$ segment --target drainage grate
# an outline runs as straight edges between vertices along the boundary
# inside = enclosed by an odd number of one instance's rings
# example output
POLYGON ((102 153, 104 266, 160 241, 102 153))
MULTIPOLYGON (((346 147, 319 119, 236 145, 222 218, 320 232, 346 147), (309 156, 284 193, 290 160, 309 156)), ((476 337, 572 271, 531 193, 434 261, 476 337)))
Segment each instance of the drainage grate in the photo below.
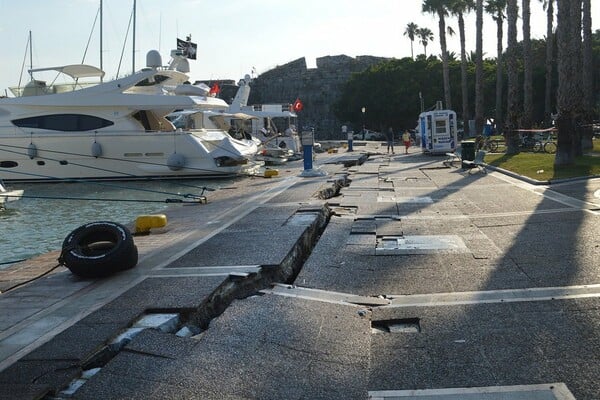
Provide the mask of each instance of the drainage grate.
POLYGON ((456 235, 415 235, 411 236, 383 236, 377 239, 376 255, 411 255, 440 253, 468 253, 469 251, 462 239, 456 235))
POLYGON ((420 204, 432 204, 433 202, 432 198, 428 196, 416 197, 404 197, 388 196, 380 195, 377 199, 378 202, 390 203, 396 203, 407 204, 411 203, 420 204))
POLYGON ((369 392, 369 400, 481 400, 575 400, 575 398, 564 383, 554 383, 550 384, 509 386, 439 389, 411 390, 399 390, 373 391, 369 392))

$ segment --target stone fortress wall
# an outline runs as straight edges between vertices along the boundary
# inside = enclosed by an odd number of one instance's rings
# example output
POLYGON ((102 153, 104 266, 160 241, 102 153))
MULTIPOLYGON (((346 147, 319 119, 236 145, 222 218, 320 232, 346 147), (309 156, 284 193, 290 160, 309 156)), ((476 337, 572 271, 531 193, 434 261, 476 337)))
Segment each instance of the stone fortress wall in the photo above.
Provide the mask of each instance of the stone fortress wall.
MULTIPOLYGON (((304 57, 290 62, 263 73, 254 79, 251 84, 251 90, 248 104, 260 104, 293 103, 298 97, 303 104, 304 108, 299 114, 298 121, 298 128, 307 127, 314 127, 316 139, 342 139, 341 128, 343 122, 336 119, 333 110, 333 106, 339 98, 343 86, 354 72, 362 72, 371 66, 389 59, 380 57, 364 56, 351 57, 344 55, 319 57, 316 61, 316 68, 308 68, 304 57)), ((355 111, 360 114, 360 109, 355 111)))

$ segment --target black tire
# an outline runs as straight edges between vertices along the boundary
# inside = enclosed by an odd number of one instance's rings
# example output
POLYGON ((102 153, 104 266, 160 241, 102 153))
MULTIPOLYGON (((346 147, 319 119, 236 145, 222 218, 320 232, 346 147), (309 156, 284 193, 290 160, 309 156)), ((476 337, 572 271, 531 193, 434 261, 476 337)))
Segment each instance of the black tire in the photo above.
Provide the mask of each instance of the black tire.
POLYGON ((557 147, 556 143, 554 142, 548 142, 544 144, 544 151, 547 153, 552 154, 556 153, 557 147))
POLYGON ((130 231, 124 226, 117 223, 105 221, 99 221, 86 224, 77 228, 68 235, 63 242, 63 247, 59 262, 64 265, 74 274, 86 278, 99 278, 108 276, 116 272, 132 268, 137 264, 138 253, 130 231))

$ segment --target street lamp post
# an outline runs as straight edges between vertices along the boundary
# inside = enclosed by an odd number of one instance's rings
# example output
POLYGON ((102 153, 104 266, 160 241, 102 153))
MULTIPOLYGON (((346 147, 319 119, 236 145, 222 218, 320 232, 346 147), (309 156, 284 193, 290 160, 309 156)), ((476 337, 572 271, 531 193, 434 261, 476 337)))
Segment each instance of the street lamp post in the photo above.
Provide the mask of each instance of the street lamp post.
POLYGON ((361 109, 362 115, 362 139, 365 140, 365 119, 366 107, 362 107, 361 109))

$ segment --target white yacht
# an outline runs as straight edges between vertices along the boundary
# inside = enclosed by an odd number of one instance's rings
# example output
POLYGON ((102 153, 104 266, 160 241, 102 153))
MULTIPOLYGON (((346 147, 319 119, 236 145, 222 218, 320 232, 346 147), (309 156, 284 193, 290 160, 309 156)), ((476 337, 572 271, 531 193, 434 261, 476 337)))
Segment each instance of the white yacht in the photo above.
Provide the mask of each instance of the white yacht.
POLYGON ((0 209, 3 209, 5 203, 18 200, 23 196, 24 190, 17 189, 11 190, 7 189, 3 183, 0 179, 0 209))
POLYGON ((36 80, 18 97, 0 99, 0 178, 5 181, 118 180, 217 177, 251 173, 258 167, 250 161, 251 150, 246 142, 234 139, 221 130, 202 127, 188 130, 178 129, 165 117, 174 111, 183 109, 206 110, 226 110, 229 106, 222 100, 209 96, 197 87, 180 84, 188 79, 186 74, 163 66, 158 52, 150 51, 147 57, 147 68, 127 77, 83 88, 73 87, 73 91, 55 90, 36 80), (171 83, 173 87, 172 93, 166 89, 171 83))
POLYGON ((260 140, 264 145, 264 150, 275 147, 290 151, 290 158, 294 155, 298 156, 302 152, 302 148, 299 136, 296 127, 297 115, 293 110, 292 104, 264 104, 248 105, 251 77, 247 75, 238 82, 238 90, 228 110, 230 114, 242 113, 254 117, 251 121, 236 121, 234 117, 230 122, 233 125, 245 122, 248 131, 256 138, 260 140))

